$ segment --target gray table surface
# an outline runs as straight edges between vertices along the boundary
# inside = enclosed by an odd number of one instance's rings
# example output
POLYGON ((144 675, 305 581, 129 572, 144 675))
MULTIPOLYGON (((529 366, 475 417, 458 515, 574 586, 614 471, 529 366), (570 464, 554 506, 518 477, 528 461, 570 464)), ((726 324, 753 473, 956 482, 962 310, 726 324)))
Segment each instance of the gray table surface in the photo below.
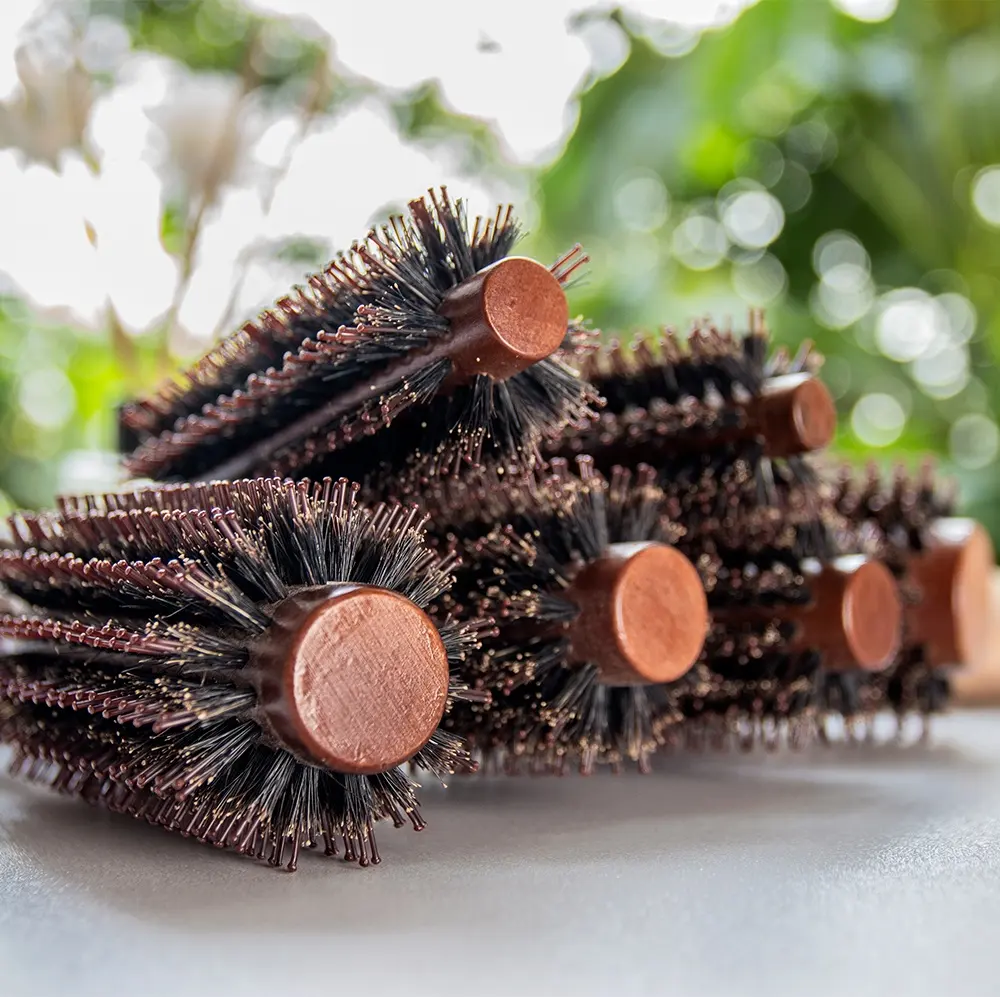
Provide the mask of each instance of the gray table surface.
POLYGON ((387 829, 380 837, 385 862, 372 871, 308 856, 296 876, 275 871, 0 777, 0 993, 7 997, 59 994, 285 995, 306 987, 320 993, 462 994, 881 995, 1000 995, 1000 713, 977 713, 942 719, 930 748, 843 749, 802 755, 682 758, 649 777, 457 780, 448 791, 428 788, 422 793, 430 826, 423 834, 387 829))

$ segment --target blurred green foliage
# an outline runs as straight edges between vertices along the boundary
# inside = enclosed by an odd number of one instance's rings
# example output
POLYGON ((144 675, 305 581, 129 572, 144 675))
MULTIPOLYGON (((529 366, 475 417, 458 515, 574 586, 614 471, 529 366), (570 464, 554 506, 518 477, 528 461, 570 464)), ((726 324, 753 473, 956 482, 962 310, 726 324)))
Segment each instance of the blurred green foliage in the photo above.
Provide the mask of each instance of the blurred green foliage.
MULTIPOLYGON (((446 149, 467 174, 521 179, 536 196, 527 248, 548 258, 579 240, 592 256, 590 276, 574 295, 573 307, 616 336, 709 314, 740 327, 749 305, 764 305, 778 341, 794 345, 811 338, 829 359, 827 375, 844 417, 837 447, 850 458, 907 459, 938 453, 963 481, 967 506, 1000 535, 1000 498, 995 435, 1000 402, 1000 242, 997 228, 974 207, 974 186, 983 169, 1000 162, 1000 5, 969 0, 904 1, 884 23, 861 23, 825 2, 763 0, 728 26, 695 38, 633 16, 628 7, 577 15, 628 41, 627 56, 614 72, 594 80, 579 97, 579 119, 559 157, 535 171, 510 162, 491 124, 447 108, 433 80, 406 92, 379 88, 375 66, 371 80, 333 73, 314 112, 328 113, 373 94, 387 108, 404 141, 446 149), (930 323, 951 316, 951 339, 934 345, 930 323)), ((111 450, 114 406, 181 361, 166 349, 168 328, 131 338, 110 319, 103 333, 51 326, 9 289, 0 311, 0 502, 45 503, 60 483, 60 461, 67 453, 111 450), (40 349, 46 369, 64 372, 48 386, 72 394, 74 416, 59 425, 26 415, 23 396, 40 349)), ((92 0, 88 16, 118 19, 127 28, 132 47, 163 53, 193 68, 241 76, 247 90, 267 89, 270 100, 301 107, 328 53, 321 36, 298 23, 253 14, 234 0, 92 0)), ((195 209, 171 200, 160 224, 163 244, 178 260, 185 254, 195 209)), ((278 248, 286 263, 305 265, 317 250, 308 239, 278 248)))

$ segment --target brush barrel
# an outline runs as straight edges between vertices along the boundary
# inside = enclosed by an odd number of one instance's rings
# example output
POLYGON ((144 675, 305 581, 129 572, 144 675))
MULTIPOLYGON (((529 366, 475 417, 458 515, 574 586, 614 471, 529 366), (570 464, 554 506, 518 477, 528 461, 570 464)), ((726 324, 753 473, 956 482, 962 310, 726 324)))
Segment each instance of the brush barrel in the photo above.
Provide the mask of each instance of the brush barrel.
POLYGON ((486 375, 498 380, 510 378, 553 354, 565 339, 568 322, 568 307, 565 295, 557 278, 542 264, 524 257, 508 257, 484 269, 447 292, 438 310, 451 324, 447 353, 454 366, 453 383, 471 382, 477 375, 486 375))
POLYGON ((806 606, 789 611, 787 617, 798 625, 791 650, 815 650, 823 655, 825 668, 834 672, 855 670, 878 671, 889 665, 900 649, 902 636, 903 610, 899 588, 890 571, 880 562, 870 561, 859 555, 839 558, 821 567, 810 577, 811 601, 806 606))
POLYGON ((706 594, 694 564, 673 548, 659 543, 610 544, 603 556, 580 571, 566 595, 580 610, 568 633, 570 645, 569 659, 572 664, 596 664, 603 682, 609 685, 655 684, 676 681, 689 671, 700 653, 708 631, 709 620, 706 594))
POLYGON ((748 407, 748 420, 754 431, 764 440, 766 454, 776 457, 787 457, 823 449, 831 443, 836 432, 837 418, 835 403, 829 391, 821 381, 807 373, 776 376, 766 381, 761 393, 748 407))
POLYGON ((366 586, 330 585, 304 589, 275 606, 272 612, 272 624, 251 649, 248 674, 258 693, 261 719, 276 741, 306 762, 346 774, 371 775, 389 770, 408 760, 427 743, 442 719, 448 695, 449 671, 446 651, 434 623, 421 609, 396 592, 366 586))
POLYGON ((910 561, 910 577, 920 591, 920 601, 906 610, 907 640, 925 646, 928 663, 935 666, 962 664, 978 667, 989 655, 992 610, 990 589, 995 560, 992 542, 986 530, 974 520, 962 518, 942 518, 932 523, 926 533, 924 550, 910 561))

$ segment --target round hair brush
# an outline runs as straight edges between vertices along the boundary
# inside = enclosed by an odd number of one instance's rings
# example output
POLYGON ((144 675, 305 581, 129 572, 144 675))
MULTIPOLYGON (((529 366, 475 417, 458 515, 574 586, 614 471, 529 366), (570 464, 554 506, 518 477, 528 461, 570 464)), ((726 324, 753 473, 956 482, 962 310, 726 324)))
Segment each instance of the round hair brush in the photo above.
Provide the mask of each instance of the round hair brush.
POLYGON ((0 618, 2 738, 17 748, 13 769, 62 790, 222 847, 295 869, 301 848, 322 844, 333 855, 340 836, 348 860, 379 862, 372 825, 382 819, 423 828, 413 784, 399 767, 409 762, 440 777, 471 764, 460 739, 440 726, 454 699, 471 694, 451 674, 479 643, 483 621, 435 621, 425 611, 450 586, 452 562, 427 548, 417 512, 399 507, 362 508, 346 480, 315 485, 260 479, 63 501, 59 513, 13 518, 14 548, 0 552, 0 581, 25 604, 25 611, 0 618))
POLYGON ((684 525, 686 542, 695 544, 700 536, 742 547, 759 535, 785 534, 787 544, 793 541, 801 554, 827 559, 834 553, 829 540, 831 507, 808 460, 808 453, 829 443, 837 421, 830 393, 814 375, 823 359, 806 344, 794 358, 781 349, 772 353, 769 336, 759 313, 752 313, 749 334, 722 332, 707 324, 696 326, 685 342, 668 330, 657 340, 642 339, 630 350, 614 345, 584 360, 583 373, 608 402, 595 427, 568 431, 552 452, 588 452, 602 471, 616 464, 635 466, 639 461, 654 467, 671 503, 671 516, 684 525))
POLYGON ((689 743, 711 742, 722 747, 732 738, 745 750, 759 742, 770 748, 784 740, 801 747, 822 732, 824 703, 838 701, 829 688, 841 689, 845 676, 874 674, 889 665, 900 646, 902 603, 896 582, 886 566, 858 555, 841 556, 825 563, 777 547, 769 550, 714 549, 712 554, 721 566, 709 584, 712 625, 699 666, 702 682, 678 704, 687 722, 676 731, 689 743))
POLYGON ((890 708, 901 722, 908 714, 925 716, 941 710, 948 701, 948 669, 954 665, 975 667, 988 655, 991 638, 992 605, 990 587, 995 561, 992 543, 986 529, 973 520, 954 517, 954 495, 937 479, 932 465, 926 462, 914 476, 899 466, 887 480, 874 465, 860 475, 847 468, 832 476, 836 490, 836 507, 854 533, 858 547, 883 560, 900 583, 905 605, 903 646, 892 667, 882 674, 865 677, 854 691, 856 713, 869 716, 890 708))
POLYGON ((630 760, 644 770, 661 739, 661 727, 676 721, 675 690, 698 657, 708 626, 706 596, 696 568, 675 549, 676 527, 663 516, 662 494, 647 467, 634 473, 616 468, 607 480, 596 472, 587 458, 580 458, 578 475, 571 473, 565 461, 553 460, 551 472, 535 474, 516 487, 493 476, 448 485, 449 497, 429 496, 430 507, 449 509, 437 522, 449 522, 462 559, 454 596, 497 620, 497 633, 484 639, 484 654, 466 660, 468 684, 494 694, 490 706, 464 705, 447 718, 449 728, 467 737, 482 756, 495 758, 514 771, 524 759, 533 771, 561 771, 574 760, 585 774, 601 763, 616 767, 630 760))
POLYGON ((162 480, 211 480, 265 474, 322 476, 328 468, 359 481, 379 475, 399 491, 396 477, 407 468, 421 477, 482 459, 501 464, 532 463, 540 440, 588 417, 597 398, 590 386, 559 359, 559 351, 581 351, 590 334, 569 323, 564 287, 586 259, 577 247, 550 268, 528 259, 508 255, 520 231, 510 208, 469 225, 463 200, 452 202, 443 188, 409 204, 410 220, 396 216, 240 332, 235 340, 212 353, 186 378, 187 384, 125 409, 124 424, 143 439, 125 458, 130 474, 162 480), (279 364, 274 354, 288 350, 279 364), (379 432, 393 423, 393 434, 379 432))
POLYGON ((829 445, 836 429, 836 411, 831 395, 815 375, 823 359, 807 343, 794 358, 781 349, 771 354, 770 338, 760 313, 753 312, 747 335, 721 331, 708 323, 698 323, 684 340, 668 329, 658 338, 642 338, 627 349, 616 343, 588 355, 581 363, 581 373, 607 401, 596 424, 565 435, 558 448, 591 454, 599 465, 628 461, 630 454, 641 451, 652 466, 683 453, 736 444, 762 461, 768 458, 793 459, 829 445))

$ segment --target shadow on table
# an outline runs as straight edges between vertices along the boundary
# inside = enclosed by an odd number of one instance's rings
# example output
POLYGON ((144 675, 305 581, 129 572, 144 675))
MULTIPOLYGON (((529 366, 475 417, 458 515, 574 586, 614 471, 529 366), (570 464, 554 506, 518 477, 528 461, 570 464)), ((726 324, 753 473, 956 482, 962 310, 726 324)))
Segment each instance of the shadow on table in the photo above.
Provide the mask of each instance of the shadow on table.
POLYGON ((145 921, 212 934, 252 929, 350 934, 430 929, 468 930, 483 915, 484 883, 495 892, 498 870, 503 877, 523 876, 527 867, 555 876, 600 875, 608 859, 666 867, 696 858, 710 861, 732 848, 780 851, 790 826, 818 841, 832 835, 860 847, 878 814, 878 827, 904 829, 923 819, 920 800, 927 800, 927 778, 934 778, 958 807, 971 796, 981 764, 951 748, 848 747, 800 754, 666 758, 653 776, 599 774, 590 778, 458 778, 447 791, 428 785, 422 793, 427 832, 381 830, 382 867, 367 870, 316 855, 304 855, 298 875, 289 875, 144 824, 5 779, 0 782, 0 803, 8 817, 1 828, 17 852, 41 875, 145 921))

